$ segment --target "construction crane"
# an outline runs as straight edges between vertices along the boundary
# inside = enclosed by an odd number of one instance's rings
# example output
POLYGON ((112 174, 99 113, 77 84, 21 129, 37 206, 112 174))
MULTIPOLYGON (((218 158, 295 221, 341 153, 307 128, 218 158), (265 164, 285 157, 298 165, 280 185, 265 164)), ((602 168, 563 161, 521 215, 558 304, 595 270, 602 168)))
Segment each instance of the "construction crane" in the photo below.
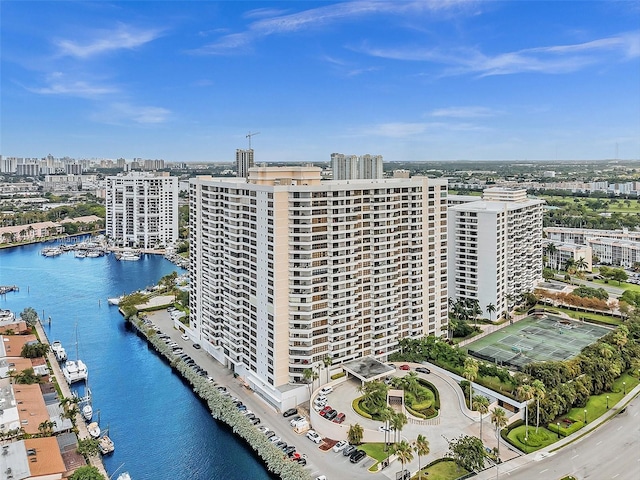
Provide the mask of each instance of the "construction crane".
POLYGON ((251 150, 251 137, 257 135, 261 133, 259 132, 253 132, 255 133, 249 132, 246 136, 249 142, 249 150, 251 150))

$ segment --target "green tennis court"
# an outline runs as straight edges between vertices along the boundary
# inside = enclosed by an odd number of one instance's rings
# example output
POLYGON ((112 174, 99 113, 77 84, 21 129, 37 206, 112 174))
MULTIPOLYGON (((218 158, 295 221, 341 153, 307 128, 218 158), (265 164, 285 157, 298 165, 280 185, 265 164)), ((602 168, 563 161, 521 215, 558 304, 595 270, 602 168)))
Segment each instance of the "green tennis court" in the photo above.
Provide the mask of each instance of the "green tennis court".
POLYGON ((467 352, 472 356, 501 365, 520 368, 528 363, 551 360, 558 361, 576 356, 586 346, 608 333, 610 329, 603 327, 548 315, 543 317, 528 317, 488 335, 471 343, 466 346, 467 352))

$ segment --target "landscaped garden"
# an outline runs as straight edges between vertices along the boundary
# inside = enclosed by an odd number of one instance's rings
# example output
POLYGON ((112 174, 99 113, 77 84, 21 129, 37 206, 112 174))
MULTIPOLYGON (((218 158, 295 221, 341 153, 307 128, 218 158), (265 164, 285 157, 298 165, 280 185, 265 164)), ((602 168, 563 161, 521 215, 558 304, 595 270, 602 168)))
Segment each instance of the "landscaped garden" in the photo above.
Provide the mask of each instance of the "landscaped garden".
POLYGON ((421 478, 424 480, 454 480, 471 472, 469 472, 454 461, 450 459, 439 459, 429 465, 411 477, 411 480, 420 480, 421 478))

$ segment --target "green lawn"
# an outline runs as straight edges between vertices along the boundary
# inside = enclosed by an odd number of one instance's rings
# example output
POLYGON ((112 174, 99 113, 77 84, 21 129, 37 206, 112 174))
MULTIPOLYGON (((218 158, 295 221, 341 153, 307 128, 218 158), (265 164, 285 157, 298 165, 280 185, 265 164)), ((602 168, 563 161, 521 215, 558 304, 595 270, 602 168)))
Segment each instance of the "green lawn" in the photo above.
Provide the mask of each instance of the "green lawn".
POLYGON ((357 448, 364 450, 367 454, 369 456, 379 461, 383 461, 388 457, 390 452, 384 452, 385 447, 385 443, 364 443, 357 448))
POLYGON ((509 439, 517 448, 526 453, 531 453, 549 445, 557 441, 558 439, 557 435, 554 433, 541 426, 536 434, 535 424, 534 426, 529 425, 528 432, 528 438, 525 444, 525 425, 522 425, 511 430, 508 434, 509 439))
MULTIPOLYGON (((454 480, 469 473, 467 470, 461 467, 451 460, 452 461, 444 461, 422 469, 422 480, 454 480)), ((412 480, 417 480, 420 478, 417 472, 412 478, 412 480)))
POLYGON ((542 304, 538 304, 535 308, 544 308, 549 311, 551 310, 555 311, 562 312, 577 320, 584 318, 588 320, 593 320, 609 325, 615 326, 620 325, 622 321, 620 318, 588 312, 576 311, 567 308, 561 307, 551 307, 542 304))

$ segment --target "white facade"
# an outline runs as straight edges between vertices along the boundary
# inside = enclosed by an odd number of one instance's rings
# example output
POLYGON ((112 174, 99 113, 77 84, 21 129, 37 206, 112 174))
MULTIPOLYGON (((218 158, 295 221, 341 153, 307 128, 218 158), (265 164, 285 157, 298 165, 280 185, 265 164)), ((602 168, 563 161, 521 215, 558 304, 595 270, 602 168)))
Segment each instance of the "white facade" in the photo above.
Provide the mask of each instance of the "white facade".
POLYGON ((248 175, 250 167, 251 169, 254 165, 254 150, 250 149, 246 150, 238 149, 236 151, 236 176, 240 178, 246 178, 248 175))
POLYGON ((309 397, 306 385, 300 385, 305 369, 318 367, 329 356, 334 366, 369 354, 383 360, 398 349, 398 340, 407 336, 440 335, 447 322, 446 258, 447 254, 446 181, 425 178, 320 182, 319 167, 252 168, 248 180, 201 177, 191 180, 190 207, 191 231, 191 316, 203 348, 242 377, 257 393, 279 408, 294 406, 309 397))
POLYGON ((121 175, 107 177, 105 193, 106 205, 106 235, 116 241, 117 245, 148 249, 170 244, 178 239, 178 177, 171 177, 168 173, 160 174, 155 174, 140 172, 132 172, 125 176, 121 175))
POLYGON ((628 229, 616 230, 583 229, 581 228, 555 227, 545 227, 544 232, 549 240, 586 245, 588 238, 606 238, 636 242, 640 242, 640 231, 629 231, 628 229))
POLYGON ((515 190, 490 188, 484 198, 498 198, 502 201, 491 200, 471 201, 449 207, 449 272, 448 283, 449 295, 455 300, 465 299, 477 300, 484 316, 491 317, 486 307, 490 304, 494 306, 498 315, 507 310, 507 296, 517 297, 520 293, 532 291, 542 278, 542 201, 526 199, 526 190, 515 190))
POLYGON ((338 153, 331 153, 331 163, 333 176, 333 180, 370 179, 380 179, 384 177, 383 164, 383 157, 380 155, 372 155, 366 154, 359 157, 355 155, 346 155, 338 153))
POLYGON ((598 257, 600 263, 609 265, 622 267, 626 269, 631 269, 635 263, 640 263, 640 242, 628 241, 609 238, 601 238, 593 237, 586 240, 587 244, 594 255, 598 257))
POLYGON ((564 270, 568 260, 572 260, 576 262, 583 260, 585 265, 581 270, 587 272, 592 272, 592 249, 590 246, 571 243, 565 243, 552 240, 544 240, 545 257, 547 257, 546 266, 555 270, 564 270))

